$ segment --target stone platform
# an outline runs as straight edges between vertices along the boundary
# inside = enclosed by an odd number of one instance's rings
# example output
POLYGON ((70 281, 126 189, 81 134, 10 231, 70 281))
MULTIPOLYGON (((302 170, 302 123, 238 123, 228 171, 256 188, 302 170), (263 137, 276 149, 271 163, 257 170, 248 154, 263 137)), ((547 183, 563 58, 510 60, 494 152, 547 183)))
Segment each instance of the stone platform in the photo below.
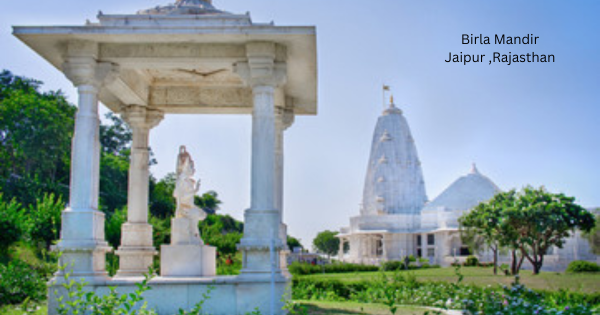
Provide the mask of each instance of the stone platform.
POLYGON ((203 245, 161 245, 161 269, 160 274, 164 277, 211 277, 216 275, 216 247, 203 245))
MULTIPOLYGON (((197 303, 203 299, 203 295, 209 291, 209 297, 203 305, 202 311, 208 314, 217 315, 243 315, 253 312, 257 307, 262 314, 270 314, 271 300, 271 282, 269 277, 261 278, 253 277, 249 279, 242 276, 218 276, 214 277, 192 278, 175 277, 155 277, 149 283, 152 289, 143 294, 144 300, 147 304, 147 309, 153 309, 160 315, 173 315, 179 313, 180 308, 186 311, 191 310, 197 303)), ((86 287, 86 289, 101 295, 109 292, 109 287, 116 286, 118 294, 128 294, 134 292, 137 288, 136 284, 142 282, 142 277, 114 279, 95 283, 86 287)), ((282 309, 284 305, 281 297, 289 297, 292 288, 288 288, 289 278, 278 276, 275 282, 274 291, 276 315, 287 313, 282 309)), ((48 315, 55 315, 57 306, 56 297, 60 295, 67 296, 64 289, 59 283, 49 287, 49 296, 48 315)), ((138 308, 144 303, 135 306, 138 308)))

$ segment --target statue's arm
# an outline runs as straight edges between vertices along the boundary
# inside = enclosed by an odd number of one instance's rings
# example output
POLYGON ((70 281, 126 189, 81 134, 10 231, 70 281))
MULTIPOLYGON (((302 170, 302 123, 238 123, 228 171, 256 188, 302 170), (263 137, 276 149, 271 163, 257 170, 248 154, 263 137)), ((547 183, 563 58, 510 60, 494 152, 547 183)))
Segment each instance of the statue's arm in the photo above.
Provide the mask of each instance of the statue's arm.
POLYGON ((197 182, 196 181, 195 193, 197 193, 200 189, 201 181, 199 178, 197 182))

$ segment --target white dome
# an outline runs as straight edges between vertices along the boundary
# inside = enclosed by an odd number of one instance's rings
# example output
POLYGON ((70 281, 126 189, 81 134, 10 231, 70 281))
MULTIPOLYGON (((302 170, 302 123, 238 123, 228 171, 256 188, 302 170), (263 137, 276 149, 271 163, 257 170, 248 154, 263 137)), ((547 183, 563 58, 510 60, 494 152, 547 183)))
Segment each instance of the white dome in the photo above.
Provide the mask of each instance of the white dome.
POLYGON ((481 202, 489 200, 497 193, 501 191, 490 179, 480 173, 474 165, 472 171, 467 175, 461 177, 454 182, 437 197, 425 206, 429 209, 437 209, 442 207, 447 211, 460 211, 469 210, 481 202))

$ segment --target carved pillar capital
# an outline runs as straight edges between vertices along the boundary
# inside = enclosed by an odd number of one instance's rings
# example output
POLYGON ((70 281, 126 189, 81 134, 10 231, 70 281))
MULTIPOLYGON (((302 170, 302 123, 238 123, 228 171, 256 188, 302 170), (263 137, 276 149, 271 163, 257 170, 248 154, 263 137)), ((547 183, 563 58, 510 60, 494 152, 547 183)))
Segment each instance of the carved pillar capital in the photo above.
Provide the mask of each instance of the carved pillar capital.
POLYGON ((146 106, 134 105, 130 105, 128 106, 124 106, 121 110, 121 115, 124 121, 133 129, 145 129, 149 130, 155 127, 162 121, 164 117, 164 113, 160 110, 148 108, 146 106))
POLYGON ((295 121, 295 117, 293 109, 291 108, 276 107, 275 111, 276 119, 276 126, 278 130, 284 131, 288 129, 294 122, 295 121))
POLYGON ((117 77, 119 70, 119 66, 113 63, 105 62, 97 63, 93 57, 69 57, 63 65, 62 70, 66 76, 77 88, 85 85, 92 86, 99 89, 113 81, 117 77))
POLYGON ((285 84, 287 80, 287 66, 285 62, 276 61, 276 45, 272 42, 253 42, 246 45, 246 51, 247 61, 235 64, 234 70, 243 80, 246 84, 252 87, 263 86, 279 87, 285 84))

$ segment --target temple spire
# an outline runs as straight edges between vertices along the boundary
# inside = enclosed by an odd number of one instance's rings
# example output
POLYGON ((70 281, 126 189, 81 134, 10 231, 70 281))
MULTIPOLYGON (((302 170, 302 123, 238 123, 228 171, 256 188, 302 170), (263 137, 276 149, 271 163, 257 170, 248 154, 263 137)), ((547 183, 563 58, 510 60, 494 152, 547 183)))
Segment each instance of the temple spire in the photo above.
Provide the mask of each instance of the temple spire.
POLYGON ((480 174, 476 166, 476 163, 472 163, 472 167, 470 173, 471 174, 480 174))

